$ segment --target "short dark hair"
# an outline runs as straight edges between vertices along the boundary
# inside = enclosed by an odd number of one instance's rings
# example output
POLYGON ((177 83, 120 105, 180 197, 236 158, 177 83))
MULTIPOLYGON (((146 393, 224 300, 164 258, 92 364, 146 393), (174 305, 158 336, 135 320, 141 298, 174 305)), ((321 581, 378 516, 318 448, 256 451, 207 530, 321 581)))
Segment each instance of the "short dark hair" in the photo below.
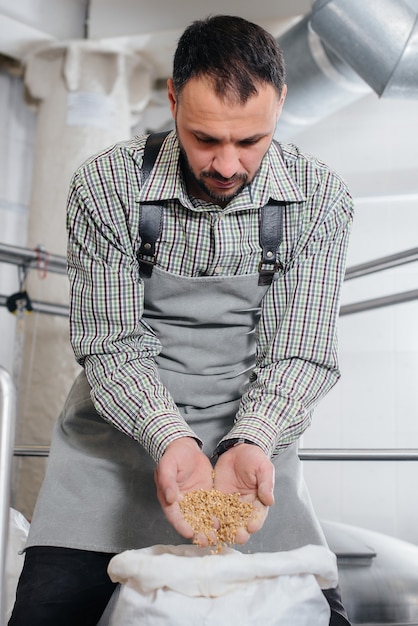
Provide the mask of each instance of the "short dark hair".
POLYGON ((216 94, 222 98, 233 99, 243 103, 258 92, 257 85, 264 84, 272 84, 280 97, 285 81, 285 66, 282 52, 274 37, 258 25, 236 16, 217 15, 193 22, 180 37, 174 57, 173 70, 173 81, 175 92, 178 97, 189 78, 208 77, 213 84, 216 94))

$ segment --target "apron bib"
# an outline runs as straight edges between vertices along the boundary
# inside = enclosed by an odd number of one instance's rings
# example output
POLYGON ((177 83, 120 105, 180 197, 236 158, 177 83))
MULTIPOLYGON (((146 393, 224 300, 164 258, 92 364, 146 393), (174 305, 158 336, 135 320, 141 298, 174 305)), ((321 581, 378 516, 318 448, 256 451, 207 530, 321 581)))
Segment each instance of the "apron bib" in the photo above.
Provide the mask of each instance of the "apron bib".
MULTIPOLYGON (((115 553, 160 544, 180 544, 186 542, 166 521, 157 499, 153 475, 155 463, 141 446, 101 418, 94 408, 85 374, 81 372, 73 385, 54 430, 46 474, 33 517, 27 546, 40 545, 60 546, 115 553)), ((269 286, 258 285, 258 275, 207 277, 192 278, 174 275, 154 267, 151 278, 144 278, 145 292, 144 319, 160 340, 163 348, 157 359, 161 379, 171 393, 185 419, 204 442, 204 452, 210 456, 219 441, 230 429, 254 364, 255 328, 260 315, 260 303, 269 286)), ((293 549, 307 544, 325 544, 325 539, 312 507, 302 474, 302 468, 295 443, 274 459, 276 471, 275 502, 262 529, 241 548, 243 552, 277 551, 293 549)))

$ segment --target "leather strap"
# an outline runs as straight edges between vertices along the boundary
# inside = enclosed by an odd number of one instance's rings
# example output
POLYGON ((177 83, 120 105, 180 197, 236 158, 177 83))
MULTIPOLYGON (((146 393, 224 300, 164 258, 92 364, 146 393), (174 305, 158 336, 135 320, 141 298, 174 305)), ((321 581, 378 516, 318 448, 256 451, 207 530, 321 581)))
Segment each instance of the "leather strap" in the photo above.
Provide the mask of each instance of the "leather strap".
POLYGON ((154 165, 163 142, 169 133, 169 131, 163 131, 165 132, 156 133, 149 135, 146 141, 143 157, 142 170, 142 181, 144 184, 149 176, 154 165))
MULTIPOLYGON (((268 203, 261 208, 260 219, 260 245, 262 249, 262 257, 259 266, 259 285, 267 285, 271 284, 275 273, 283 267, 280 261, 278 252, 283 238, 283 209, 286 203, 277 201, 270 199, 268 203)), ((280 144, 275 139, 274 142, 280 153, 282 158, 284 158, 283 152, 280 144)))
MULTIPOLYGON (((140 228, 141 242, 137 256, 140 267, 140 272, 146 276, 150 276, 155 262, 155 244, 160 235, 162 230, 163 210, 162 206, 151 203, 141 203, 139 224, 140 228)), ((142 169, 142 184, 144 184, 151 172, 154 165, 163 142, 168 133, 166 132, 152 134, 148 136, 144 149, 142 169)))
MULTIPOLYGON (((283 208, 286 203, 280 203, 271 199, 267 204, 261 208, 260 217, 260 242, 262 254, 259 266, 259 285, 270 285, 274 275, 282 266, 278 257, 278 250, 282 241, 283 225, 283 208)), ((141 203, 139 220, 141 241, 137 257, 140 265, 140 272, 149 277, 155 264, 155 244, 162 231, 163 213, 163 206, 152 203, 141 203)), ((142 168, 142 183, 144 184, 152 170, 163 142, 169 132, 164 132, 149 135, 145 144, 142 168)), ((283 157, 283 153, 279 143, 275 142, 279 149, 283 157)))
POLYGON ((260 243, 262 250, 262 257, 259 266, 259 285, 266 285, 271 284, 274 275, 282 266, 278 257, 278 250, 282 241, 283 231, 283 204, 270 199, 267 205, 261 207, 260 222, 260 243))

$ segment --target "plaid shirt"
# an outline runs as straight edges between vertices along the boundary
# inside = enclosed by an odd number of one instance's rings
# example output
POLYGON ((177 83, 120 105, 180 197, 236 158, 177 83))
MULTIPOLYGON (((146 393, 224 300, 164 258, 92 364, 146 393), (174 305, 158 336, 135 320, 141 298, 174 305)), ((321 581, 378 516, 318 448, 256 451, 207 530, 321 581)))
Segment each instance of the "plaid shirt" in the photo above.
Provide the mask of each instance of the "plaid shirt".
POLYGON ((280 257, 283 267, 268 293, 257 329, 256 376, 242 397, 235 423, 227 438, 245 438, 256 443, 270 456, 297 440, 310 423, 313 408, 339 378, 337 355, 337 326, 340 290, 344 275, 346 251, 353 210, 351 197, 342 179, 318 160, 300 153, 294 145, 283 145, 284 163, 277 147, 272 144, 254 180, 224 208, 188 196, 180 169, 178 143, 174 132, 166 140, 147 181, 141 185, 141 167, 145 136, 115 145, 84 163, 73 176, 68 201, 68 271, 71 289, 70 310, 71 341, 76 358, 84 367, 95 406, 103 418, 143 445, 157 463, 168 444, 180 436, 196 436, 181 416, 171 396, 159 379, 155 358, 162 349, 159 341, 143 321, 143 288, 136 255, 139 247, 139 204, 143 201, 164 201, 163 231, 157 246, 158 265, 166 271, 184 276, 239 275, 257 272, 261 251, 259 244, 259 210, 271 198, 285 202, 283 242, 280 248, 280 257))

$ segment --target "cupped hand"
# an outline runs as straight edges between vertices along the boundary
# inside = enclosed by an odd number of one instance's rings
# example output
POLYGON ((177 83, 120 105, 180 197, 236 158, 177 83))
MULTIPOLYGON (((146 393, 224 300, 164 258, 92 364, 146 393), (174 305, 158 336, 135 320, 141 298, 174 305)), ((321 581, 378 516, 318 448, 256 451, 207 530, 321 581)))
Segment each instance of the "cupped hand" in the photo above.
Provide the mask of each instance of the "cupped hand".
POLYGON ((186 492, 202 489, 209 490, 213 487, 213 468, 208 458, 201 450, 195 440, 189 437, 182 437, 170 443, 167 447, 154 473, 154 477, 157 489, 157 496, 163 511, 167 519, 180 535, 188 539, 192 539, 195 533, 191 526, 186 522, 180 510, 180 502, 186 492))
POLYGON ((246 528, 242 527, 238 529, 235 540, 237 544, 245 544, 252 534, 258 532, 262 527, 267 517, 269 507, 275 503, 273 494, 275 477, 274 466, 259 446, 243 443, 229 449, 220 456, 215 466, 214 487, 224 493, 239 493, 241 500, 252 503, 254 507, 254 513, 248 521, 246 528))

